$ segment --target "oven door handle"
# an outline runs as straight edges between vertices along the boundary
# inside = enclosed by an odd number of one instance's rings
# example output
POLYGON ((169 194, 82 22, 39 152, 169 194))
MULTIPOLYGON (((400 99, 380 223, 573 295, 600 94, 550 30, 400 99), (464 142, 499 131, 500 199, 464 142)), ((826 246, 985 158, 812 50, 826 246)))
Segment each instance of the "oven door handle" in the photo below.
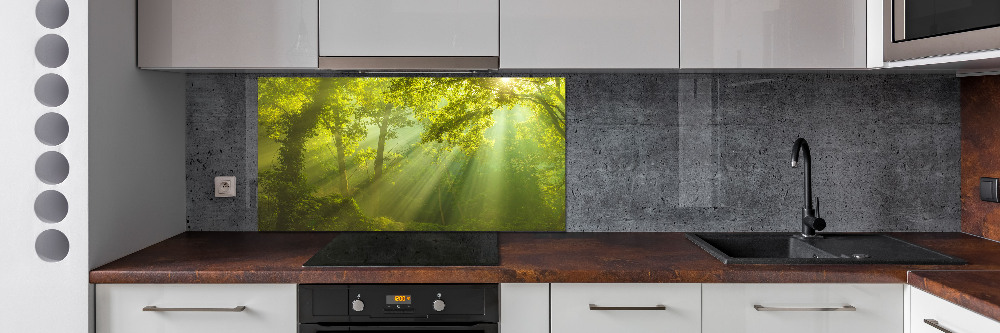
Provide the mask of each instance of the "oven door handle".
POLYGON ((332 332, 355 331, 374 331, 390 333, 395 332, 426 332, 457 331, 483 333, 498 333, 498 328, 497 324, 489 323, 485 323, 469 325, 449 325, 413 323, 408 326, 379 326, 375 325, 371 326, 326 326, 307 324, 300 325, 300 333, 319 333, 332 332))

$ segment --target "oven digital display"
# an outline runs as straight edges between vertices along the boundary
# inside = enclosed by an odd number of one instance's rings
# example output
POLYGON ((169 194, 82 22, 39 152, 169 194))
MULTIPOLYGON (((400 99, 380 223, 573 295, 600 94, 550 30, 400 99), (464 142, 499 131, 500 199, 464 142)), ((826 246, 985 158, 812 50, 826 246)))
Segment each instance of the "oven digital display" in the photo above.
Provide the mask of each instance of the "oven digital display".
POLYGON ((386 304, 411 304, 411 295, 386 295, 386 304))

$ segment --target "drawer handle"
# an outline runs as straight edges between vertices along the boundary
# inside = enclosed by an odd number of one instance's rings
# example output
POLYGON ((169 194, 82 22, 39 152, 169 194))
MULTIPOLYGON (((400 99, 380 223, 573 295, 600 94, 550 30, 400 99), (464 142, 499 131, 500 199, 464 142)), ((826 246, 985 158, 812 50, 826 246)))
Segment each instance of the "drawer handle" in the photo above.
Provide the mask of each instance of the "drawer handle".
POLYGON ((924 323, 943 332, 948 333, 954 333, 954 332, 941 326, 937 320, 931 319, 924 319, 924 323))
POLYGON ((590 310, 600 310, 604 311, 608 310, 612 311, 625 310, 666 310, 666 305, 659 305, 644 307, 616 307, 600 306, 593 304, 589 304, 590 310))
POLYGON ((850 305, 846 305, 841 307, 769 307, 757 304, 753 306, 756 311, 775 311, 780 312, 803 311, 855 311, 857 310, 854 306, 850 305))
POLYGON ((162 308, 155 306, 144 306, 142 311, 169 312, 243 312, 246 308, 246 306, 238 306, 231 308, 162 308))

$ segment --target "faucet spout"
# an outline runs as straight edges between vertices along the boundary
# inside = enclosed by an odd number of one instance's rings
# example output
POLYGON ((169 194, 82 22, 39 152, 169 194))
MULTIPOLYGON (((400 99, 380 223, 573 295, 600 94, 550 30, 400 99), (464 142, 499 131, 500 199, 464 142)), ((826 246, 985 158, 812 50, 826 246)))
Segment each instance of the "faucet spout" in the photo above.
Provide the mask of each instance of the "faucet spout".
POLYGON ((812 202, 811 167, 811 156, 809 146, 807 142, 804 138, 798 138, 793 145, 792 158, 791 160, 793 168, 797 168, 799 163, 798 162, 800 155, 800 151, 802 154, 803 165, 804 171, 804 209, 812 209, 812 202))
POLYGON ((807 237, 816 237, 816 231, 824 229, 826 225, 825 220, 817 216, 812 204, 811 164, 811 156, 809 147, 807 141, 803 138, 799 138, 794 142, 791 161, 793 169, 799 166, 800 151, 801 153, 803 169, 803 194, 804 196, 802 218, 802 236, 807 237))

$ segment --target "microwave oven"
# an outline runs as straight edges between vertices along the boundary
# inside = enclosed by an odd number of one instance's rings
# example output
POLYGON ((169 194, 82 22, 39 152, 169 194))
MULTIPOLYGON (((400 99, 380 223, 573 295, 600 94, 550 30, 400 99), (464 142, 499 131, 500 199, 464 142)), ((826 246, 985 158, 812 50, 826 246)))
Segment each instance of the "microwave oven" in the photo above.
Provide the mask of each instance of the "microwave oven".
POLYGON ((886 62, 899 61, 974 52, 1000 49, 1000 1, 994 0, 884 0, 883 6, 884 12, 884 44, 883 55, 886 62))

